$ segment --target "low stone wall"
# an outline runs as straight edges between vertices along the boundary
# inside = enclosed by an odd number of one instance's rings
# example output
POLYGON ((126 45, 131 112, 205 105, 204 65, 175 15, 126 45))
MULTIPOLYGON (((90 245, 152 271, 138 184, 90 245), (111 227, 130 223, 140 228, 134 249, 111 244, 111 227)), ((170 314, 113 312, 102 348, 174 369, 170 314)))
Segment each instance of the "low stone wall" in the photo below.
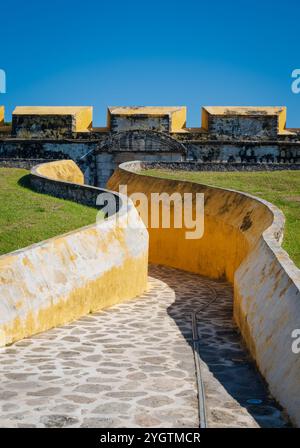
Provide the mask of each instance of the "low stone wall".
POLYGON ((182 161, 168 162, 160 161, 155 162, 147 162, 147 169, 169 169, 173 170, 194 171, 214 171, 221 172, 246 171, 250 172, 255 171, 271 171, 294 170, 300 170, 300 163, 231 163, 222 163, 202 162, 182 161))
POLYGON ((140 161, 120 165, 108 183, 108 187, 115 190, 121 185, 127 185, 128 193, 142 192, 149 198, 151 193, 204 193, 205 201, 205 225, 203 237, 197 240, 189 240, 184 237, 188 228, 178 229, 149 228, 150 242, 149 256, 151 262, 167 265, 193 272, 213 278, 227 278, 234 286, 234 316, 247 345, 269 385, 271 392, 286 410, 295 424, 300 426, 300 356, 292 352, 292 331, 300 326, 300 273, 281 246, 284 224, 284 217, 280 210, 271 204, 250 195, 230 190, 185 181, 173 180, 145 176, 139 171, 150 166, 140 161))
POLYGON ((148 242, 148 234, 131 201, 127 205, 123 197, 114 193, 92 187, 72 183, 71 180, 80 178, 80 171, 72 161, 49 166, 41 165, 32 170, 31 181, 35 188, 42 192, 88 204, 95 205, 95 199, 100 192, 117 197, 117 214, 99 222, 0 257, 0 345, 8 344, 31 335, 65 323, 84 315, 134 297, 144 292, 147 286, 148 242), (54 180, 62 177, 64 172, 70 181, 54 180), (47 178, 45 174, 54 175, 54 179, 47 178))

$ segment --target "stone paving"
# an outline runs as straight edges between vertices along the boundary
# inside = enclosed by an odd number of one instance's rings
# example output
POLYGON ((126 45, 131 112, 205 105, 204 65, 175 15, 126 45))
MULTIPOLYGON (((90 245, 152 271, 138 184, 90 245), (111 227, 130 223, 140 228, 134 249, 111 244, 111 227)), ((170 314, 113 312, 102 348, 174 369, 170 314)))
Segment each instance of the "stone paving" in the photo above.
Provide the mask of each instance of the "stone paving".
POLYGON ((101 312, 84 317, 72 323, 24 340, 0 350, 0 427, 198 427, 199 423, 197 390, 192 345, 191 312, 199 310, 197 318, 206 398, 208 427, 256 427, 260 426, 279 427, 288 425, 280 409, 268 394, 266 387, 242 345, 232 322, 232 291, 228 284, 209 280, 195 275, 164 267, 151 266, 148 292, 142 296, 101 312), (258 404, 248 403, 249 399, 259 400, 258 404))

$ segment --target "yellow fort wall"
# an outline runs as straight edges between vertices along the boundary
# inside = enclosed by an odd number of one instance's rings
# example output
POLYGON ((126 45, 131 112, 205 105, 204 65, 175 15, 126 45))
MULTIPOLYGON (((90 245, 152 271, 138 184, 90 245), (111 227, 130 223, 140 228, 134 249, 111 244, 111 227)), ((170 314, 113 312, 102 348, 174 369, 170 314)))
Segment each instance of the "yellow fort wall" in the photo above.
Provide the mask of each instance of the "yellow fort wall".
MULTIPOLYGON (((119 199, 121 204, 118 213, 118 221, 114 220, 114 215, 100 222, 8 254, 0 257, 0 345, 6 345, 25 337, 71 321, 85 314, 96 311, 139 295, 147 289, 148 234, 131 202, 125 207, 126 202, 120 195, 119 199)), ((53 176, 60 183, 65 173, 69 186, 77 185, 70 183, 76 180, 81 181, 80 171, 72 161, 61 161, 39 166, 31 175, 37 178, 42 185, 47 176, 53 176)))
MULTIPOLYGON (((211 122, 219 118, 223 121, 219 124, 217 133, 221 135, 224 131, 229 132, 227 120, 237 123, 245 122, 251 137, 269 135, 265 127, 270 128, 274 134, 294 134, 297 129, 286 129, 286 122, 287 110, 285 106, 206 106, 202 107, 201 127, 191 128, 187 127, 187 106, 116 106, 107 108, 107 122, 105 127, 93 127, 93 107, 89 106, 17 106, 13 112, 13 136, 30 138, 45 137, 52 138, 63 137, 67 131, 75 133, 119 131, 133 129, 154 129, 172 133, 211 132, 210 127, 211 122), (72 124, 72 129, 65 129, 66 125, 64 118, 73 117, 72 124), (113 121, 118 121, 117 129, 112 126, 113 121), (49 130, 44 126, 48 119, 49 130), (43 129, 38 128, 43 120, 43 129), (56 134, 50 132, 51 128, 55 129, 56 134), (264 119, 275 119, 270 121, 264 119), (167 125, 164 119, 168 121, 167 125)), ((1 117, 4 113, 4 107, 0 105, 0 127, 1 125, 1 117)))
MULTIPOLYGON (((203 193, 205 198, 205 207, 204 236, 200 239, 185 239, 185 233, 191 230, 187 228, 177 229, 173 227, 169 229, 148 227, 150 241, 149 254, 150 262, 163 264, 214 278, 226 278, 232 282, 236 270, 249 251, 249 248, 255 244, 261 233, 272 221, 272 213, 259 201, 236 192, 206 186, 194 183, 144 176, 137 172, 132 172, 122 168, 130 164, 122 164, 108 182, 108 188, 116 190, 120 184, 127 185, 129 195, 135 192, 144 192, 149 200, 150 196, 154 192, 171 194, 175 192, 183 193, 192 193, 195 198, 195 193, 203 193), (249 221, 248 216, 251 221, 251 227, 243 233, 240 228, 244 223, 249 221)), ((149 209, 149 222, 151 219, 151 210, 149 209)))
POLYGON ((109 107, 107 111, 107 128, 110 129, 113 116, 122 117, 124 118, 143 117, 150 120, 154 117, 169 117, 170 127, 169 132, 179 132, 183 130, 186 126, 186 107, 184 106, 173 107, 163 106, 137 106, 135 107, 109 107))
POLYGON ((19 106, 14 109, 13 114, 15 116, 27 116, 25 115, 34 116, 51 116, 55 117, 64 116, 74 116, 74 123, 75 127, 74 131, 79 132, 84 132, 88 131, 92 128, 93 112, 93 107, 87 106, 19 106))
POLYGON ((4 115, 5 111, 4 106, 0 106, 0 128, 4 123, 4 115))
POLYGON ((149 198, 151 193, 204 193, 205 203, 204 234, 200 240, 185 240, 185 230, 156 228, 148 227, 150 240, 149 257, 151 262, 167 265, 214 278, 226 278, 234 285, 234 316, 246 343, 260 370, 269 384, 271 392, 286 410, 295 424, 300 427, 300 356, 292 352, 292 331, 300 326, 300 272, 289 258, 287 253, 280 247, 284 226, 284 216, 276 207, 267 202, 243 193, 194 183, 145 176, 140 173, 141 168, 148 165, 140 162, 129 162, 119 166, 108 183, 109 188, 117 190, 120 185, 127 185, 128 193, 143 192, 149 198))

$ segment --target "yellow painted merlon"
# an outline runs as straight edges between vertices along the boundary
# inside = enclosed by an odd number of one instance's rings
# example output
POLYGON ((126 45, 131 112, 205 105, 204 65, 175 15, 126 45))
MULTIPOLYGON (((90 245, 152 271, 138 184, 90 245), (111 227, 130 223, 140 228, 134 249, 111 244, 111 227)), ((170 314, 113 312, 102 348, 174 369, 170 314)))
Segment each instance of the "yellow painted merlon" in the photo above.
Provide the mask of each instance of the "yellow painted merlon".
POLYGON ((21 107, 16 107, 13 112, 13 116, 27 115, 34 116, 73 116, 74 118, 75 127, 74 132, 85 132, 89 131, 92 127, 93 111, 93 107, 89 106, 28 106, 23 106, 21 107))
POLYGON ((113 115, 115 116, 132 117, 136 116, 137 117, 143 116, 151 118, 152 117, 159 117, 168 116, 170 124, 170 132, 179 132, 186 127, 186 107, 184 106, 163 107, 159 106, 135 106, 130 107, 108 107, 107 126, 110 127, 111 119, 113 115))
POLYGON ((1 127, 4 123, 4 113, 5 111, 4 106, 0 106, 0 125, 1 127))
POLYGON ((208 131, 208 126, 209 116, 236 117, 246 117, 253 118, 261 116, 278 116, 278 131, 279 133, 284 131, 286 126, 286 116, 287 108, 284 106, 265 106, 261 107, 251 106, 203 106, 202 109, 202 127, 208 131))

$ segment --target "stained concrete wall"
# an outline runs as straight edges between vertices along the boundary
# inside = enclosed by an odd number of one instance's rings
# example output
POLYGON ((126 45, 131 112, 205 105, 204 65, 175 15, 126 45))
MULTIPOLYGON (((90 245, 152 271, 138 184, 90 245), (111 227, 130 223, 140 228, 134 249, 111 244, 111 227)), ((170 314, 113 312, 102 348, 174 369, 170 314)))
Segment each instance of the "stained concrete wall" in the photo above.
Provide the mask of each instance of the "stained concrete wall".
MULTIPOLYGON (((147 286, 148 242, 148 234, 131 202, 127 205, 122 196, 116 195, 118 204, 117 219, 115 215, 99 222, 0 257, 0 345, 8 344, 25 337, 65 323, 84 315, 134 297, 144 292, 147 286)), ((32 170, 31 180, 35 188, 53 195, 86 202, 92 201, 101 191, 114 196, 114 193, 83 185, 76 184, 71 181, 80 179, 80 170, 70 161, 62 163, 42 165, 32 170), (68 181, 58 180, 66 171, 68 181), (54 180, 45 176, 54 176, 54 180)))
POLYGON ((281 246, 281 242, 284 228, 284 216, 276 207, 267 202, 243 193, 189 182, 142 176, 140 170, 148 166, 142 162, 133 162, 120 166, 108 183, 109 188, 117 189, 120 184, 128 186, 128 193, 143 192, 149 197, 152 192, 205 193, 205 226, 203 238, 196 240, 185 240, 186 229, 154 229, 149 226, 150 244, 150 261, 178 268, 214 278, 224 277, 234 285, 234 316, 247 345, 269 385, 271 392, 287 411, 293 422, 300 427, 300 357, 292 352, 292 331, 300 326, 300 273, 281 246))

